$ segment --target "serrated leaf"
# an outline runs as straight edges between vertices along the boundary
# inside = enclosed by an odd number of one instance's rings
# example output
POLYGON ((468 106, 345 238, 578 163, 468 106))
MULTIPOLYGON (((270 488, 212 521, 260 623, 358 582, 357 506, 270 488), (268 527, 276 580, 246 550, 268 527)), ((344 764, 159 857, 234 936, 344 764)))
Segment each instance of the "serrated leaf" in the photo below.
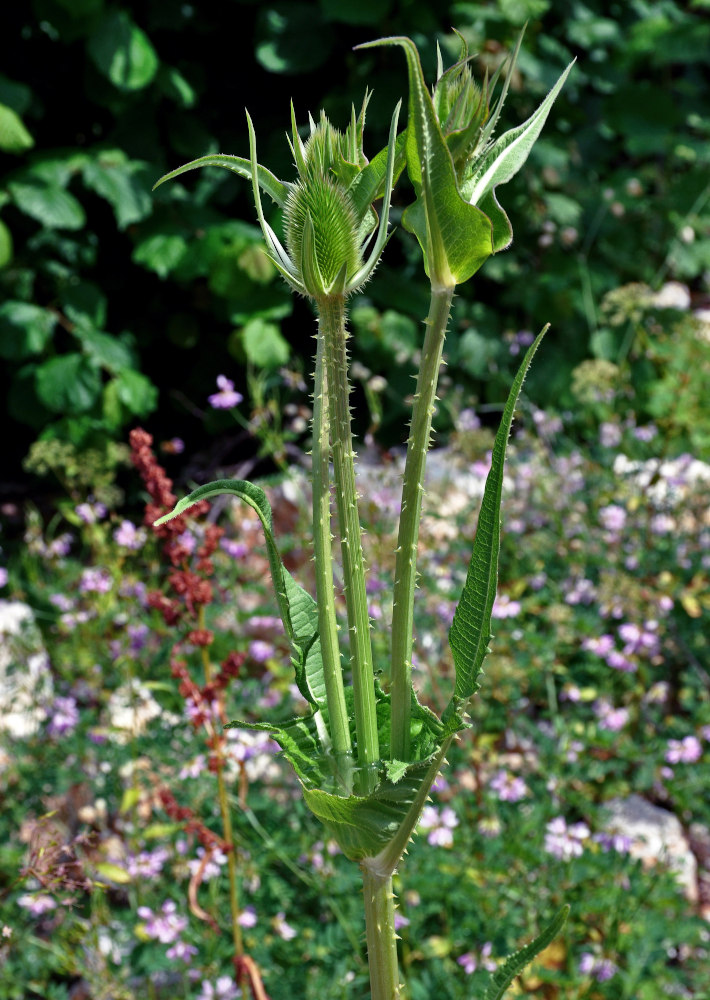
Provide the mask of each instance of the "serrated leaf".
POLYGON ((496 186, 507 183, 522 167, 542 130, 551 108, 574 64, 574 61, 569 64, 545 99, 531 117, 521 125, 499 137, 475 164, 475 168, 462 184, 462 195, 470 204, 480 204, 485 195, 494 190, 496 186))
POLYGON ((111 150, 101 152, 96 159, 86 163, 83 170, 84 185, 109 202, 113 209, 118 229, 122 230, 133 223, 140 221, 151 214, 153 206, 147 174, 147 164, 141 161, 130 161, 122 150, 111 150))
POLYGON ((184 237, 178 234, 157 233, 136 244, 132 256, 133 261, 156 273, 159 277, 164 278, 181 263, 188 249, 188 244, 184 237))
POLYGON ((561 908, 548 926, 530 943, 507 958, 503 965, 497 968, 492 975, 484 1000, 503 1000, 504 994, 513 981, 553 940, 562 929, 568 917, 570 909, 568 904, 561 908))
POLYGON ((500 542, 500 513, 506 449, 515 409, 525 376, 547 328, 547 325, 529 348, 517 373, 508 397, 494 443, 491 466, 486 482, 479 515, 472 556, 466 580, 449 633, 449 640, 455 664, 455 685, 454 694, 443 716, 444 720, 463 709, 469 697, 478 689, 478 679, 491 637, 490 628, 492 607, 496 596, 500 542))
POLYGON ((47 360, 37 368, 35 374, 35 383, 37 395, 42 403, 50 410, 57 413, 79 414, 90 410, 98 398, 101 391, 101 379, 99 370, 87 359, 79 353, 70 353, 47 360))
POLYGON ((179 515, 201 500, 223 494, 234 495, 250 506, 258 515, 264 531, 272 579, 285 632, 290 642, 297 684, 304 697, 312 704, 323 710, 327 706, 318 625, 318 608, 312 596, 299 586, 283 565, 274 535, 271 508, 265 493, 260 487, 246 481, 236 480, 219 480, 200 487, 178 502, 173 511, 154 522, 157 526, 179 515))
POLYGON ((426 273, 437 287, 452 287, 465 281, 474 274, 493 251, 490 220, 475 206, 467 203, 459 194, 453 161, 440 128, 430 94, 425 82, 416 45, 407 37, 393 37, 365 44, 361 48, 387 44, 400 45, 404 50, 408 67, 409 89, 409 113, 406 144, 408 173, 417 194, 417 202, 405 212, 403 223, 418 239, 423 252, 426 273))
MULTIPOLYGON (((241 177, 251 180, 252 176, 251 161, 240 157, 227 154, 209 154, 181 166, 162 176, 153 187, 153 191, 165 182, 194 169, 211 166, 224 168, 236 173, 241 177)), ((258 165, 257 176, 259 186, 280 208, 284 207, 290 186, 277 179, 274 174, 263 166, 258 165)))
POLYGON ((8 189, 15 204, 20 210, 47 228, 78 230, 85 225, 86 217, 82 206, 74 196, 59 186, 39 183, 13 182, 8 184, 8 189))

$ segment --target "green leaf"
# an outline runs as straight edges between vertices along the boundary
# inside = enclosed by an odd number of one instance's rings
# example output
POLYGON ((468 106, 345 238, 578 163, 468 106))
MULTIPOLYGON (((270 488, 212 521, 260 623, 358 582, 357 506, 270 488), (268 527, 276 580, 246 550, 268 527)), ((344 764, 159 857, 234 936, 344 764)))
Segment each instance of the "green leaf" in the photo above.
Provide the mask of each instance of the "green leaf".
POLYGON ((0 220, 0 270, 9 265, 13 259, 13 244, 11 232, 2 220, 0 220))
POLYGON ((406 848, 451 741, 450 735, 432 715, 433 724, 437 729, 437 748, 428 758, 407 764, 381 765, 376 789, 366 796, 338 794, 339 782, 334 757, 324 753, 318 729, 317 715, 280 724, 232 722, 226 728, 246 728, 271 732, 295 771, 301 783, 306 804, 336 840, 344 853, 351 860, 371 859, 371 863, 379 871, 393 871, 406 848), (387 774, 388 768, 393 771, 394 780, 387 774))
POLYGON ((158 57, 147 35, 134 23, 126 12, 121 10, 114 10, 103 17, 88 43, 88 51, 98 70, 112 82, 118 89, 126 91, 140 90, 151 82, 157 71, 159 63, 158 57))
POLYGON ((179 515, 201 500, 218 495, 230 494, 238 497, 252 508, 260 518, 264 531, 272 579, 285 631, 291 645, 292 656, 298 688, 307 700, 322 710, 326 708, 326 697, 318 630, 318 612, 315 600, 299 586, 283 565, 273 533, 272 512, 266 495, 260 487, 248 482, 239 480, 219 480, 198 488, 180 501, 172 511, 155 522, 156 527, 179 515))
POLYGON ((116 336, 98 330, 84 322, 75 324, 72 330, 73 335, 80 341, 84 353, 96 365, 114 374, 130 369, 135 362, 134 352, 116 336))
POLYGON ((247 323, 242 332, 242 342, 247 359, 252 363, 261 368, 271 369, 287 364, 291 353, 289 344, 283 337, 278 326, 257 318, 247 323))
POLYGON ((13 109, 4 104, 0 104, 0 150, 9 153, 20 153, 34 146, 34 140, 20 118, 13 109))
POLYGON ((8 301, 0 305, 0 356, 9 360, 21 360, 34 355, 42 353, 51 338, 56 322, 56 317, 53 312, 30 303, 19 301, 8 301))
POLYGON ((163 92, 183 108, 190 108, 194 106, 197 100, 197 92, 176 67, 161 67, 158 78, 158 84, 163 92))
MULTIPOLYGON (((250 161, 243 158, 227 154, 209 154, 190 162, 162 176, 153 187, 153 191, 165 182, 193 169, 212 166, 225 168, 236 173, 241 177, 251 180, 252 176, 252 169, 250 161)), ((291 186, 280 181, 265 167, 258 165, 257 170, 257 177, 259 186, 279 207, 283 208, 291 186)))
POLYGON ((333 32, 329 25, 323 23, 322 19, 316 15, 312 4, 292 2, 286 2, 262 4, 257 21, 255 54, 258 61, 270 73, 298 74, 312 71, 322 64, 328 57, 332 48, 333 32))
POLYGON ((47 228, 76 230, 84 227, 86 219, 82 206, 74 196, 57 185, 36 183, 12 182, 7 185, 13 201, 20 210, 47 228))
POLYGON ((554 939, 564 926, 567 920, 570 909, 568 904, 561 908, 548 926, 530 943, 507 958, 504 964, 495 970, 483 1000, 503 1000, 504 994, 513 981, 554 939))
POLYGON ((474 205, 480 204, 485 195, 495 190, 496 186, 507 183, 522 167, 541 132, 553 103, 561 90, 574 64, 574 60, 563 72, 550 92, 535 112, 527 121, 498 138, 480 158, 474 162, 474 168, 462 183, 461 193, 465 200, 474 205))
POLYGON ((36 392, 41 402, 52 412, 76 414, 88 411, 98 399, 101 389, 101 377, 98 369, 79 353, 71 353, 47 360, 37 368, 35 376, 36 392))
POLYGON ((113 883, 123 885, 131 883, 131 877, 126 870, 122 868, 118 865, 110 862, 99 862, 95 867, 97 874, 101 877, 113 883))
POLYGON ((547 325, 529 348, 513 382, 494 443, 491 467, 487 478, 479 515, 472 556, 464 588, 453 618, 449 636, 455 667, 455 693, 443 715, 444 721, 465 709, 465 704, 478 688, 478 680, 491 636, 490 629, 491 613, 496 594, 500 540, 500 513, 506 449, 515 409, 525 376, 547 328, 547 325))
POLYGON ((156 273, 159 277, 164 278, 180 264, 188 248, 187 240, 182 236, 177 234, 157 233, 136 244, 132 256, 133 261, 156 273))
POLYGON ((147 376, 129 367, 119 373, 114 382, 119 400, 132 415, 144 417, 155 410, 158 398, 158 389, 147 376))
POLYGON ((121 149, 101 152, 96 159, 86 163, 83 170, 83 179, 86 186, 109 202, 113 208, 118 228, 122 230, 132 223, 140 221, 151 214, 153 206, 147 174, 147 164, 141 161, 131 161, 121 149))
POLYGON ((425 82, 416 45, 407 37, 394 37, 367 43, 357 48, 394 44, 403 47, 407 61, 409 84, 409 113, 406 144, 408 172, 417 194, 417 201, 404 212, 403 225, 417 237, 423 252, 426 272, 435 287, 449 288, 465 281, 476 272, 493 251, 491 221, 475 205, 469 204, 459 194, 453 161, 438 123, 431 96, 425 82))

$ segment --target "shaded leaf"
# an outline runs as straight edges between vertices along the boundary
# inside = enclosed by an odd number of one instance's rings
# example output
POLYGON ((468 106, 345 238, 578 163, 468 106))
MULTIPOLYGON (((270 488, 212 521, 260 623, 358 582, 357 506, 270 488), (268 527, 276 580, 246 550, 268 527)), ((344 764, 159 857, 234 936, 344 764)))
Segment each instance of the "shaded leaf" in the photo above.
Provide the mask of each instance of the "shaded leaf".
POLYGON ((52 412, 76 414, 88 411, 98 399, 101 389, 101 377, 98 369, 80 353, 71 353, 47 360, 37 368, 35 376, 36 392, 41 402, 52 412))
POLYGON ((129 225, 151 215, 153 204, 150 194, 150 184, 147 178, 147 165, 140 161, 131 161, 120 149, 100 153, 97 159, 87 162, 83 171, 83 179, 86 186, 111 204, 119 229, 124 229, 129 225))
POLYGON ((4 104, 0 104, 0 150, 9 153, 20 153, 34 146, 34 140, 17 113, 11 108, 4 104))
POLYGON ((86 219, 84 211, 80 203, 72 194, 58 186, 49 184, 18 182, 12 182, 7 185, 13 200, 20 210, 47 228, 76 230, 84 227, 86 219))
POLYGON ((51 338, 56 322, 56 316, 51 311, 27 302, 17 301, 8 301, 0 305, 0 357, 10 360, 20 360, 42 352, 51 338))
POLYGON ((88 52, 97 68, 106 77, 120 90, 132 91, 142 89, 151 82, 157 71, 159 63, 158 57, 147 35, 136 25, 124 10, 112 10, 103 17, 88 42, 88 52))

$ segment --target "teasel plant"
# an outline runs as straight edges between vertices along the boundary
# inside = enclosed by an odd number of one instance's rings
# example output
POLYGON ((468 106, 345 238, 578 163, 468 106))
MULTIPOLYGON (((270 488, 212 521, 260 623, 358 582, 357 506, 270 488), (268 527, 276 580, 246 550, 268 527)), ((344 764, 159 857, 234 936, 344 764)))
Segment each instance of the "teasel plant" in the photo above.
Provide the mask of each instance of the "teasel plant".
MULTIPOLYGON (((297 774, 306 803, 362 873, 370 985, 372 1000, 396 1000, 406 995, 399 974, 392 877, 414 832, 433 783, 455 738, 468 727, 467 706, 476 691, 491 636, 491 617, 497 582, 503 471, 508 437, 522 384, 545 329, 531 345, 515 377, 496 436, 469 569, 449 635, 455 667, 454 689, 441 717, 419 701, 411 680, 417 552, 425 471, 445 336, 455 287, 472 277, 489 257, 510 245, 513 231, 495 189, 512 178, 525 161, 572 66, 568 66, 539 108, 524 124, 493 138, 520 46, 520 39, 504 73, 477 85, 464 39, 458 61, 445 71, 440 54, 434 91, 427 89, 416 45, 408 38, 392 36, 359 47, 398 45, 406 55, 409 87, 407 128, 398 136, 399 104, 392 116, 387 146, 368 162, 362 145, 369 93, 343 134, 334 128, 323 112, 302 140, 292 104, 290 145, 298 177, 283 182, 257 161, 255 130, 247 112, 250 157, 215 154, 201 157, 163 176, 158 185, 200 166, 222 166, 249 180, 268 255, 290 287, 313 303, 317 317, 312 446, 313 546, 315 562, 315 597, 305 590, 282 564, 267 497, 260 485, 238 480, 221 480, 198 487, 156 525, 217 494, 233 494, 255 511, 261 521, 276 598, 290 647, 297 686, 309 704, 309 713, 284 723, 235 721, 229 725, 270 731, 297 774), (401 220, 421 245, 431 296, 407 446, 395 573, 391 665, 379 675, 373 661, 351 424, 345 300, 371 277, 388 240, 392 189, 405 165, 416 196, 401 220), (344 669, 336 609, 331 501, 334 493, 346 610, 349 671, 344 669), (266 219, 262 192, 282 210, 284 222, 280 238, 266 219), (501 78, 501 92, 491 109, 491 95, 501 78)), ((483 1000, 500 1000, 513 979, 562 929, 569 909, 564 906, 535 939, 499 965, 483 1000)))

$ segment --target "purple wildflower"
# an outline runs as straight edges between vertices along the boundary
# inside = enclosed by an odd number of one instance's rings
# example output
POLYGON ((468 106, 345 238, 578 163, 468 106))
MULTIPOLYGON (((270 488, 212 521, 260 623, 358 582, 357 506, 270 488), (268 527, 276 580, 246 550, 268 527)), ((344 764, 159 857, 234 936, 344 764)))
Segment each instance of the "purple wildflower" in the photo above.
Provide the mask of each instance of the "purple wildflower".
POLYGON ((109 572, 104 567, 89 567, 82 572, 79 584, 79 590, 83 593, 106 593, 110 591, 112 587, 112 580, 109 572))
POLYGON ((84 502, 77 505, 75 512, 82 522, 86 524, 92 524, 106 516, 107 510, 106 506, 102 503, 98 502, 92 504, 87 502, 84 502))
POLYGON ((591 953, 586 952, 580 957, 579 968, 580 973, 591 976, 598 982, 605 982, 612 978, 618 970, 617 966, 610 960, 598 958, 591 953))
POLYGON ((622 437, 622 431, 618 424, 607 422, 600 424, 600 432, 599 436, 601 445, 606 448, 615 448, 620 444, 622 437))
POLYGON ((501 801, 517 802, 524 798, 529 792, 529 791, 523 779, 513 775, 501 768, 489 783, 489 787, 495 792, 501 801))
POLYGON ((702 755, 702 746, 699 740, 693 735, 689 735, 680 740, 676 740, 672 739, 668 741, 668 747, 665 754, 665 760, 669 763, 673 764, 678 763, 695 763, 702 755))
POLYGON ((146 934, 149 938, 157 940, 165 944, 173 944, 188 925, 188 918, 177 914, 177 904, 172 900, 166 900, 162 905, 160 913, 154 913, 150 908, 143 906, 138 908, 138 915, 145 921, 144 928, 146 934))
POLYGON ((611 504, 600 509, 599 514, 599 518, 602 525, 606 530, 614 534, 618 534, 623 530, 626 521, 627 513, 625 508, 615 504, 611 504))
POLYGON ((582 855, 584 849, 583 842, 590 837, 590 829, 583 823, 575 823, 568 827, 565 818, 560 816, 547 823, 544 846, 546 851, 561 860, 568 860, 582 855))
POLYGON ((130 520, 124 519, 113 534, 114 541, 121 547, 134 551, 139 549, 144 545, 147 536, 145 530, 141 528, 137 528, 130 520))
POLYGON ((26 894, 20 897, 17 901, 18 905, 24 908, 33 916, 40 916, 56 908, 57 904, 55 900, 47 894, 40 893, 34 894, 26 894))
POLYGON ((251 658, 259 663, 264 663, 275 655, 275 647, 270 643, 259 639, 255 639, 250 642, 248 651, 251 658))
POLYGON ((252 906, 246 906, 241 912, 237 921, 242 928, 251 928, 255 926, 257 922, 257 916, 255 908, 252 906))
POLYGON ((496 596, 492 610, 492 617, 501 619, 513 617, 520 613, 521 607, 520 602, 511 599, 508 594, 502 594, 496 596))
POLYGON ((232 558, 237 559, 242 559, 248 554, 249 550, 247 545, 235 539, 225 538, 220 539, 220 546, 224 552, 232 558))
POLYGON ((241 992, 236 986, 230 976, 220 976, 214 984, 206 980, 202 982, 202 990, 197 999, 198 1000, 234 1000, 241 996, 241 992))
POLYGON ((593 708, 599 722, 600 728, 608 731, 617 732, 623 728, 628 721, 629 713, 628 709, 614 707, 610 702, 605 699, 600 699, 594 704, 593 708))
POLYGON ((219 391, 209 396, 208 401, 213 408, 218 409, 232 409, 242 402, 243 396, 238 392, 234 390, 234 383, 223 375, 218 375, 216 381, 219 391))
POLYGON ((198 949, 193 945, 178 939, 166 952, 166 958, 181 960, 186 963, 190 963, 193 957, 198 954, 198 949))
POLYGON ((453 843, 453 829, 460 823, 453 809, 446 807, 440 810, 433 806, 428 805, 423 809, 419 824, 420 829, 428 832, 427 840, 430 845, 435 846, 450 847, 453 843))
POLYGON ((72 696, 63 697, 59 695, 54 701, 49 711, 50 719, 48 726, 48 733, 52 736, 62 736, 72 732, 79 722, 79 713, 76 701, 72 696))
POLYGON ((150 880, 156 878, 161 872, 165 863, 169 857, 169 852, 165 847, 160 847, 151 852, 149 851, 139 853, 139 854, 129 858, 126 866, 128 874, 133 878, 138 878, 150 880))
POLYGON ((272 920, 272 925, 277 935, 284 940, 289 941, 296 937, 298 932, 290 925, 286 922, 284 912, 280 911, 272 920))

